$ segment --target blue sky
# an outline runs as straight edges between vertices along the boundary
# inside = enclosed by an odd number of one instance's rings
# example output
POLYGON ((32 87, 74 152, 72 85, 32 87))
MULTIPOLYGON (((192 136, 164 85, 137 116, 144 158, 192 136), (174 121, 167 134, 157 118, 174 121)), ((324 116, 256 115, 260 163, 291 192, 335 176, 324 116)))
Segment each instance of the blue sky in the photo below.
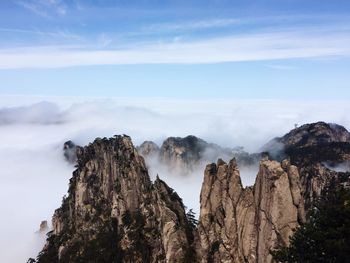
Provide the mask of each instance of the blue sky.
POLYGON ((350 100, 350 2, 343 0, 296 0, 182 1, 125 1, 35 0, 15 0, 0 2, 0 95, 92 96, 107 97, 111 96, 138 97, 213 98, 253 99, 297 99, 350 100))

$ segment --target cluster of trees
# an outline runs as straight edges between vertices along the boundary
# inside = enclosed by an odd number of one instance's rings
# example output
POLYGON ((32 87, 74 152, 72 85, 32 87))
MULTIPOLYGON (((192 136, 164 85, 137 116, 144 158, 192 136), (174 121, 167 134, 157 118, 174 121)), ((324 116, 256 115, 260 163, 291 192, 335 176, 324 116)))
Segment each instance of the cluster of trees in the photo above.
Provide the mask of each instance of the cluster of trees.
POLYGON ((320 199, 316 201, 313 208, 310 212, 308 221, 297 229, 294 234, 290 239, 290 243, 289 247, 283 247, 272 252, 274 259, 278 262, 309 263, 317 262, 340 263, 350 262, 350 189, 337 189, 334 187, 329 187, 324 193, 320 199))

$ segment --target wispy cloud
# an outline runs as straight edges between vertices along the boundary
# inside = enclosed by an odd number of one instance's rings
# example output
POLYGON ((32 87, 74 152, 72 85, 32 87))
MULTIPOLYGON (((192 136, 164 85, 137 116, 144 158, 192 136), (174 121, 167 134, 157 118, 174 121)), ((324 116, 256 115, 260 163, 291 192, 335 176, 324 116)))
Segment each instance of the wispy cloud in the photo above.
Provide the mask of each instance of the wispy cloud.
POLYGON ((34 2, 17 1, 16 3, 20 6, 40 16, 47 18, 49 17, 48 13, 44 10, 38 5, 34 2))
POLYGON ((108 37, 105 33, 103 33, 99 35, 97 41, 99 46, 103 48, 107 47, 108 46, 113 42, 112 38, 108 37))
POLYGON ((153 32, 164 31, 182 31, 191 30, 208 29, 212 28, 225 27, 233 25, 240 23, 240 19, 226 18, 222 18, 220 19, 214 19, 195 21, 176 23, 166 23, 149 25, 149 26, 143 28, 143 31, 149 31, 153 32))
POLYGON ((83 40, 82 36, 73 33, 67 30, 46 31, 44 31, 36 29, 30 30, 30 29, 10 28, 6 28, 0 27, 0 32, 20 33, 48 37, 63 39, 68 40, 83 40))
POLYGON ((63 48, 59 46, 49 48, 35 47, 22 50, 16 49, 9 49, 0 51, 0 69, 29 68, 48 68, 95 65, 147 64, 160 64, 164 63, 185 64, 217 63, 243 61, 253 61, 300 58, 316 58, 333 57, 337 56, 342 57, 350 55, 350 35, 346 32, 318 32, 314 34, 307 32, 302 33, 295 31, 288 32, 278 32, 262 33, 216 38, 186 42, 150 43, 122 49, 106 49, 98 50, 86 48, 75 49, 63 48))
POLYGON ((272 69, 281 70, 291 70, 296 68, 293 66, 278 64, 269 64, 265 66, 272 69))
POLYGON ((16 1, 16 4, 34 13, 43 17, 48 18, 50 17, 52 13, 60 15, 65 15, 67 12, 67 7, 65 3, 61 0, 32 0, 24 1, 20 0, 22 1, 16 1))
POLYGON ((298 25, 307 28, 313 27, 320 28, 324 28, 330 26, 336 27, 340 29, 345 27, 348 28, 350 17, 345 15, 326 15, 295 14, 291 15, 285 15, 263 16, 249 17, 245 16, 237 17, 227 17, 212 19, 193 20, 170 22, 151 24, 141 27, 139 31, 132 32, 131 34, 138 35, 166 33, 175 33, 193 31, 206 31, 222 29, 237 29, 243 26, 249 27, 250 29, 258 29, 262 30, 272 28, 286 28, 286 26, 294 26, 298 25))

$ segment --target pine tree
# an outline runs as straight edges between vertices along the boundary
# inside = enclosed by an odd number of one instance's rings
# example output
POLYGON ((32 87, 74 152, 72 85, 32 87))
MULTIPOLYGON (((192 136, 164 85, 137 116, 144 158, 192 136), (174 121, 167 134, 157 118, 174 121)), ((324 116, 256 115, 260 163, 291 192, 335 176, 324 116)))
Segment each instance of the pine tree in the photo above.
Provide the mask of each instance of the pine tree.
POLYGON ((319 200, 315 203, 313 208, 310 213, 308 222, 300 226, 291 238, 289 247, 284 247, 272 252, 274 259, 278 262, 296 262, 311 263, 315 262, 340 263, 350 262, 350 189, 340 189, 336 190, 334 186, 328 188, 319 200))

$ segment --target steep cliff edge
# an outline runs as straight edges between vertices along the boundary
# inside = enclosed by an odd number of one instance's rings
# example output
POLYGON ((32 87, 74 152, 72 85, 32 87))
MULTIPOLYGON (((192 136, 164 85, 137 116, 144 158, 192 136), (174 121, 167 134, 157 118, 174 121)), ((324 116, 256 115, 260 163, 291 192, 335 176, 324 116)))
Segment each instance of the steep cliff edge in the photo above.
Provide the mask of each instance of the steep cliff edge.
POLYGON ((306 124, 294 129, 285 135, 274 139, 269 142, 263 147, 265 151, 269 152, 271 157, 280 160, 283 158, 289 158, 291 163, 298 167, 300 175, 303 195, 305 202, 305 206, 307 210, 311 207, 313 201, 320 196, 323 190, 332 180, 333 184, 350 186, 350 134, 343 126, 331 123, 317 122, 316 123, 306 124), (335 169, 340 166, 344 167, 343 171, 336 171, 335 169))
POLYGON ((305 221, 304 209, 298 171, 296 167, 291 165, 286 160, 282 163, 266 160, 261 161, 260 168, 254 187, 243 188, 235 160, 231 160, 228 165, 220 159, 217 164, 211 164, 206 167, 201 195, 201 206, 198 230, 200 239, 199 248, 202 262, 271 262, 272 258, 269 252, 279 245, 286 245, 289 241, 289 237, 300 222, 305 221))
POLYGON ((182 164, 188 160, 192 163, 201 158, 202 148, 197 148, 189 143, 185 148, 182 140, 165 151, 148 142, 136 150, 128 136, 118 136, 108 139, 97 139, 86 147, 76 147, 77 167, 70 181, 68 196, 63 199, 62 206, 56 210, 53 219, 53 231, 49 233, 48 240, 37 261, 42 263, 69 262, 197 262, 205 263, 215 262, 272 262, 271 250, 289 244, 289 239, 295 228, 307 219, 307 211, 312 208, 312 203, 330 183, 348 187, 350 179, 350 173, 337 171, 328 167, 350 161, 349 138, 347 130, 338 126, 321 123, 303 125, 277 140, 283 145, 285 159, 269 159, 265 156, 260 162, 259 169, 254 186, 243 188, 241 181, 239 169, 235 158, 227 163, 220 159, 216 162, 206 166, 200 197, 200 214, 197 229, 185 213, 185 209, 181 199, 167 184, 158 178, 152 183, 149 177, 144 159, 139 153, 163 152, 166 157, 169 152, 169 158, 178 157, 182 164))
POLYGON ((144 161, 133 146, 129 137, 125 136, 117 136, 109 139, 97 139, 87 147, 77 149, 78 167, 74 172, 69 186, 68 197, 64 198, 62 206, 56 210, 53 219, 53 230, 49 235, 48 241, 38 258, 38 262, 179 262, 183 262, 190 247, 188 240, 193 233, 189 233, 187 219, 182 201, 174 191, 158 178, 152 185, 144 161))

